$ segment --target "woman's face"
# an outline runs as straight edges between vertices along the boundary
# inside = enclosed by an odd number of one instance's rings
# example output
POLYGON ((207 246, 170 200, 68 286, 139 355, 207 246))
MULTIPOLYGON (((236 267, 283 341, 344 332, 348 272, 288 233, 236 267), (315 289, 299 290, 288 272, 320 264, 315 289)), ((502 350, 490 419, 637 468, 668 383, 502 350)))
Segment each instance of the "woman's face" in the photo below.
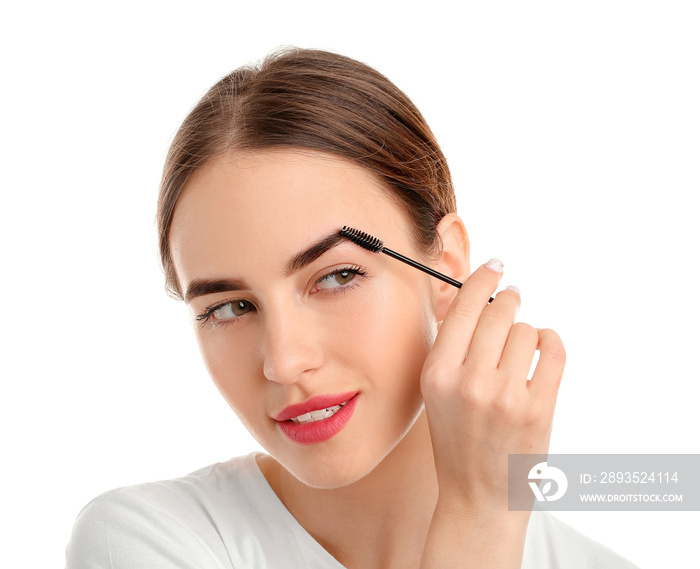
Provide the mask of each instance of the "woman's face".
POLYGON ((334 238, 344 224, 381 238, 388 246, 409 256, 418 257, 408 219, 371 173, 347 161, 312 151, 274 150, 223 157, 197 173, 178 201, 171 230, 171 246, 177 274, 191 311, 201 352, 214 382, 243 423, 264 448, 299 480, 313 487, 332 488, 352 483, 371 471, 402 439, 423 408, 419 382, 422 365, 436 333, 429 277, 385 255, 371 253, 346 240, 334 238), (327 420, 302 414, 300 420, 280 419, 284 408, 330 394, 320 405, 337 412, 327 420))

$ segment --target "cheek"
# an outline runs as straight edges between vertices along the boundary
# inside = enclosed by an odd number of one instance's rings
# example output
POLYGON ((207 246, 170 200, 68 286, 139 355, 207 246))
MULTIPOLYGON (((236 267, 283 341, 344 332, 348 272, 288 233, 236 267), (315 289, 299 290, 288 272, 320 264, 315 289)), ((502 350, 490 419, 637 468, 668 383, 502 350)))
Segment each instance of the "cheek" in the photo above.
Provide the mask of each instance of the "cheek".
POLYGON ((255 429, 254 422, 247 417, 252 409, 260 409, 260 413, 264 413, 264 407, 253 404, 260 401, 259 391, 261 383, 250 380, 255 376, 256 366, 253 355, 257 344, 252 334, 241 334, 234 331, 221 329, 223 330, 202 330, 197 337, 199 347, 204 363, 213 382, 226 401, 242 422, 252 433, 255 429))
POLYGON ((358 292, 352 302, 345 305, 343 309, 326 320, 327 333, 334 338, 334 353, 344 369, 357 369, 380 387, 413 385, 415 389, 406 391, 406 396, 414 399, 419 386, 420 373, 434 336, 434 320, 431 316, 430 302, 425 290, 414 282, 388 281, 380 283, 374 283, 370 290, 358 292))

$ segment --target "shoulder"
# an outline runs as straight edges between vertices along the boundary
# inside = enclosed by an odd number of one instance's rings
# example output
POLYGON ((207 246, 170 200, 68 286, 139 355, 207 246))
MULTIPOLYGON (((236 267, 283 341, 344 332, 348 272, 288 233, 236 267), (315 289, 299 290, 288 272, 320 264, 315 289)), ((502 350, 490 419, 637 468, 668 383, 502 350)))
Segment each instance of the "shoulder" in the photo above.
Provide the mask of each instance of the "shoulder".
POLYGON ((245 497, 250 494, 250 489, 244 489, 246 472, 254 458, 250 455, 206 467, 184 477, 115 489, 98 496, 85 506, 77 517, 66 553, 68 569, 107 567, 116 569, 137 566, 147 566, 154 569, 187 568, 199 569, 233 567, 219 529, 221 524, 234 524, 246 515, 245 497))
POLYGON ((610 549, 579 532, 547 512, 535 511, 531 515, 527 533, 523 564, 523 569, 540 569, 552 567, 565 567, 569 569, 593 569, 597 568, 616 569, 638 569, 638 567, 610 549))

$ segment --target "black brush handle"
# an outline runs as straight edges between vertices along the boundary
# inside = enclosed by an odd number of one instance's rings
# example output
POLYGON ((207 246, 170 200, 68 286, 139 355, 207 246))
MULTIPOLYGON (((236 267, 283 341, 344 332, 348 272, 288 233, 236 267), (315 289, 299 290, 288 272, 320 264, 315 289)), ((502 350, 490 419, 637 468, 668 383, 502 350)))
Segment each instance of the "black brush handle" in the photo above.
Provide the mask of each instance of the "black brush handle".
MULTIPOLYGON (((462 288, 462 283, 450 277, 421 264, 414 260, 404 256, 390 249, 383 247, 381 251, 389 256, 401 261, 430 275, 458 288, 462 288)), ((488 303, 494 302, 494 297, 490 297, 488 303)))
POLYGON ((454 279, 417 262, 394 251, 385 247, 380 250, 386 254, 405 263, 426 273, 441 280, 458 288, 462 288, 462 283, 454 279))

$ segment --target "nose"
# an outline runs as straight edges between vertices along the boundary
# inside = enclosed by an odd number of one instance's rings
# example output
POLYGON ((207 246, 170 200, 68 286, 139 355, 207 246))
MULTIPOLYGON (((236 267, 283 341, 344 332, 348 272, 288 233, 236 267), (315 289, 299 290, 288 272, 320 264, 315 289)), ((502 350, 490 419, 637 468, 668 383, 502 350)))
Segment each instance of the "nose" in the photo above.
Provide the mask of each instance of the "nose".
POLYGON ((268 308, 264 321, 264 338, 262 343, 263 357, 263 373, 268 380, 282 384, 292 384, 320 367, 323 360, 323 353, 319 343, 320 335, 319 327, 314 325, 313 317, 303 306, 268 308))

